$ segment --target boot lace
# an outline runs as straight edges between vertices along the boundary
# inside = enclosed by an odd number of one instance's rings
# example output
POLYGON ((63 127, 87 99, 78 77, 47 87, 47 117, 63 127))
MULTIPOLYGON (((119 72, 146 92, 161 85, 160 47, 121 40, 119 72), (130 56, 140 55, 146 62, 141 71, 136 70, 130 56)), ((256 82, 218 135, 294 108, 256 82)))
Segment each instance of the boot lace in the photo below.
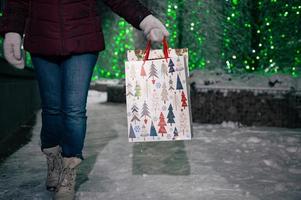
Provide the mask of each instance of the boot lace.
POLYGON ((62 178, 61 187, 63 187, 68 190, 71 191, 73 189, 75 181, 74 178, 75 180, 75 170, 69 167, 67 167, 63 169, 62 178))
POLYGON ((60 152, 56 153, 49 153, 47 156, 48 172, 48 176, 50 177, 52 176, 54 171, 56 171, 60 170, 62 164, 61 161, 60 156, 60 152))

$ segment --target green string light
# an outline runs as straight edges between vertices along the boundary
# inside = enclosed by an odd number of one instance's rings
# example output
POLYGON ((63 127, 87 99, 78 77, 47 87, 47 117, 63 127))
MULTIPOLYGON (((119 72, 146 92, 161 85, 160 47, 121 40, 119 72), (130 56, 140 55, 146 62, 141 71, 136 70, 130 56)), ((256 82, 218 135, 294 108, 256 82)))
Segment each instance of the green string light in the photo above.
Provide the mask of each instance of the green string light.
MULTIPOLYGON (((223 67, 228 73, 250 73, 255 71, 262 72, 268 75, 278 73, 290 74, 294 77, 299 77, 301 72, 301 42, 300 44, 301 32, 300 28, 301 20, 301 1, 293 1, 285 2, 277 0, 260 0, 256 1, 250 0, 227 0, 223 1, 220 10, 214 10, 210 3, 203 1, 175 0, 167 0, 165 11, 166 17, 164 21, 166 26, 170 33, 169 41, 170 47, 175 48, 189 47, 189 66, 190 70, 209 68, 213 66, 217 68, 223 67), (211 26, 215 26, 219 28, 218 32, 214 34, 215 29, 209 30, 211 26), (218 42, 212 43, 213 38, 217 38, 218 42), (257 12, 255 17, 251 13, 257 12), (214 23, 208 25, 209 21, 214 23)), ((130 49, 134 49, 134 32, 133 27, 124 20, 115 16, 104 17, 103 26, 106 44, 106 50, 100 53, 99 58, 94 71, 92 80, 97 80, 101 78, 124 78, 124 62, 126 59, 126 51, 130 49)), ((31 67, 31 60, 28 51, 26 57, 26 64, 31 67)), ((3 46, 3 39, 0 37, 0 46, 3 46)), ((3 58, 3 52, 1 48, 0 54, 3 58)))

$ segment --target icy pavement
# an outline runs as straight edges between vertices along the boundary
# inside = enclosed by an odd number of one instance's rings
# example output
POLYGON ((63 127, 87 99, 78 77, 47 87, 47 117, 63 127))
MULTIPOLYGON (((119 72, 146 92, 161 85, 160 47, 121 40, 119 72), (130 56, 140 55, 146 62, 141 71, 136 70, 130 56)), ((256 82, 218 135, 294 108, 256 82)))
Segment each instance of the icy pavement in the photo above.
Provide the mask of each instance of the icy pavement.
MULTIPOLYGON (((224 123, 220 125, 205 125, 193 124, 194 136, 193 141, 185 141, 129 144, 127 140, 126 115, 126 108, 124 104, 112 104, 102 103, 105 99, 105 95, 91 92, 89 96, 88 113, 88 125, 84 153, 85 160, 80 166, 77 183, 77 199, 90 200, 142 200, 146 199, 157 200, 295 200, 301 200, 301 130, 291 129, 239 127, 232 123, 224 123)), ((26 199, 30 200, 37 199, 50 200, 52 195, 43 188, 46 175, 46 161, 39 148, 39 133, 41 126, 40 112, 37 112, 37 122, 34 128, 32 141, 13 154, 0 167, 0 199, 26 199)))

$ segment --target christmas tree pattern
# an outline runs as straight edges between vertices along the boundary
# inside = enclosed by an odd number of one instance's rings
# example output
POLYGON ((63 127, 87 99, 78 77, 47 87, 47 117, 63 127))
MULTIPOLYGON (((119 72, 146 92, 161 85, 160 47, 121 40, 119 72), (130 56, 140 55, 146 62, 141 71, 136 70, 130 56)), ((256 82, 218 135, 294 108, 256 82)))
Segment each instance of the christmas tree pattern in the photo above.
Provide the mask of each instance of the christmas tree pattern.
POLYGON ((145 117, 143 118, 146 118, 144 119, 145 125, 147 122, 147 118, 146 117, 150 117, 150 114, 148 106, 146 102, 147 101, 144 101, 142 109, 141 118, 145 117))
POLYGON ((166 75, 167 77, 168 75, 168 68, 164 60, 163 61, 161 67, 161 73, 165 80, 166 75))
POLYGON ((173 134, 173 139, 174 139, 179 136, 178 133, 178 131, 176 127, 175 128, 173 133, 174 135, 173 134))
POLYGON ((152 82, 154 85, 155 81, 155 77, 158 78, 157 70, 155 65, 152 63, 154 62, 152 62, 149 74, 149 78, 152 78, 152 82))
POLYGON ((136 124, 137 121, 141 121, 140 120, 138 117, 139 110, 137 106, 134 104, 131 109, 132 111, 133 116, 131 120, 131 122, 134 122, 136 124))
POLYGON ((169 90, 174 90, 173 83, 173 81, 171 77, 170 76, 169 83, 169 90))
POLYGON ((180 115, 180 130, 184 136, 185 133, 187 124, 187 120, 185 112, 184 113, 182 109, 181 111, 182 111, 180 115))
POLYGON ((175 116, 173 112, 173 108, 171 104, 170 104, 168 109, 168 113, 167 118, 169 120, 166 122, 170 124, 171 127, 173 123, 175 123, 174 119, 175 117, 175 116))
POLYGON ((161 94, 161 98, 164 103, 165 104, 168 100, 168 92, 166 87, 166 83, 163 83, 161 94))
POLYGON ((126 87, 127 91, 126 97, 127 96, 134 96, 133 92, 132 91, 132 87, 133 87, 129 82, 126 87))
MULTIPOLYGON (((145 65, 142 65, 140 73, 140 76, 144 78, 146 77, 146 72, 144 66, 145 65)), ((146 79, 145 88, 145 93, 148 99, 148 84, 146 79)))
POLYGON ((169 69, 169 74, 170 72, 173 76, 173 72, 175 72, 174 66, 175 66, 171 58, 168 65, 169 69))
POLYGON ((158 134, 159 133, 161 133, 162 134, 162 138, 164 133, 165 135, 167 132, 165 128, 166 124, 167 125, 165 121, 163 113, 161 111, 160 115, 160 119, 158 124, 159 128, 158 134))
POLYGON ((182 64, 179 57, 178 56, 177 61, 176 67, 177 65, 176 70, 177 71, 181 71, 185 68, 182 66, 182 64))
POLYGON ((148 97, 148 82, 146 79, 145 84, 145 86, 143 88, 144 91, 143 91, 146 96, 147 99, 148 97))
POLYGON ((145 65, 142 65, 140 74, 143 78, 146 77, 146 72, 144 66, 145 65))
POLYGON ((153 138, 153 140, 156 135, 157 137, 157 132, 153 123, 152 121, 150 131, 150 136, 154 137, 153 138))
POLYGON ((131 65, 130 70, 130 75, 133 80, 135 79, 136 75, 135 66, 131 65))
POLYGON ((153 106, 155 113, 158 109, 160 104, 160 100, 158 94, 158 92, 154 91, 152 97, 153 99, 152 100, 153 106))
POLYGON ((129 105, 127 114, 129 126, 128 133, 129 141, 151 141, 162 140, 160 141, 185 139, 190 138, 189 133, 190 129, 189 124, 190 119, 188 107, 188 101, 186 84, 186 80, 184 74, 185 65, 181 57, 167 60, 152 60, 146 63, 142 67, 140 64, 140 68, 128 65, 127 71, 129 75, 126 86, 127 89, 126 94, 129 105))
POLYGON ((176 89, 179 90, 183 90, 183 88, 179 75, 177 75, 177 80, 176 89))
POLYGON ((141 135, 139 136, 144 137, 144 141, 145 141, 145 137, 149 136, 148 132, 147 131, 146 126, 144 123, 142 126, 141 135))
POLYGON ((141 88, 138 82, 136 82, 135 93, 135 98, 136 96, 138 100, 141 95, 141 88))
POLYGON ((178 96, 176 92, 174 92, 174 101, 175 109, 177 112, 178 102, 178 96))
POLYGON ((136 138, 136 136, 134 132, 134 130, 132 126, 132 124, 130 124, 130 129, 129 138, 131 138, 133 142, 133 138, 136 138))
POLYGON ((181 96, 182 107, 185 109, 187 106, 187 99, 183 90, 181 96))

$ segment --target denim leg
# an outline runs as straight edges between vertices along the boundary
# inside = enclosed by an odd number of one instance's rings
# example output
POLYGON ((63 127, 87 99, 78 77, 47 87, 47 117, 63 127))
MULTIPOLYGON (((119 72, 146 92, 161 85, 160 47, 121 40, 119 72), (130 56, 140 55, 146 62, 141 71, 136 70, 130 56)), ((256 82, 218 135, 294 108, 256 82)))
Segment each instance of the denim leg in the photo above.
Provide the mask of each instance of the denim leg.
POLYGON ((42 126, 40 134, 41 144, 41 149, 53 147, 60 144, 62 138, 63 124, 61 109, 61 70, 58 62, 56 59, 48 57, 35 55, 31 54, 32 61, 38 83, 41 100, 42 114, 41 112, 42 122, 42 126))
POLYGON ((86 123, 87 119, 86 112, 86 104, 89 86, 98 55, 98 51, 93 53, 74 54, 69 57, 63 61, 61 65, 62 69, 63 81, 62 104, 63 120, 64 128, 62 150, 62 155, 65 157, 78 157, 84 159, 82 155, 82 150, 84 145, 84 141, 86 132, 86 123))

